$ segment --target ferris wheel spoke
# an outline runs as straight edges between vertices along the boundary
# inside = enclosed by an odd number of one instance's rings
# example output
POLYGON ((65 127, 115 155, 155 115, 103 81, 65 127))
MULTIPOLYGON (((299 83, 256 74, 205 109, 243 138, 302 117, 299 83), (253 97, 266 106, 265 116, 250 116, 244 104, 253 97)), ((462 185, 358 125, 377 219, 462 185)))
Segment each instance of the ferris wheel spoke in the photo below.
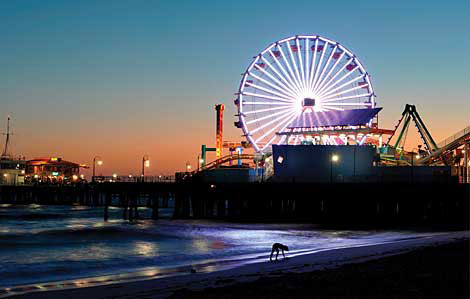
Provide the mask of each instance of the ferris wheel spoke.
POLYGON ((269 50, 269 52, 272 56, 273 57, 276 64, 284 75, 283 77, 263 56, 262 59, 276 74, 277 74, 280 79, 288 85, 291 89, 291 90, 295 90, 294 94, 295 93, 301 92, 300 91, 295 84, 291 79, 284 68, 283 67, 275 56, 271 50, 269 50))
POLYGON ((245 105, 271 105, 282 106, 291 107, 292 105, 293 104, 282 102, 266 102, 254 101, 256 102, 250 101, 242 101, 242 104, 245 105))
POLYGON ((245 84, 248 86, 252 87, 277 96, 284 99, 289 101, 294 102, 296 99, 290 96, 286 96, 268 88, 263 87, 252 83, 246 82, 245 84))
MULTIPOLYGON (((259 118, 251 120, 246 122, 246 124, 250 124, 264 120, 278 115, 284 114, 288 111, 281 111, 271 114, 269 114, 259 118)), ((286 110, 288 110, 287 108, 286 110)))
POLYGON ((288 135, 282 135, 282 136, 278 142, 277 145, 279 145, 283 143, 287 136, 288 135))
MULTIPOLYGON (((282 115, 260 126, 254 129, 253 131, 249 132, 252 135, 260 130, 265 128, 265 127, 269 126, 274 123, 275 123, 280 120, 285 118, 287 116, 285 115, 290 115, 296 112, 294 111, 290 111, 292 112, 284 112, 286 113, 282 115)), ((257 140, 256 143, 258 142, 257 140)))
POLYGON ((301 48, 298 37, 297 39, 296 37, 297 54, 299 62, 301 78, 302 78, 302 85, 304 89, 305 90, 306 90, 306 86, 304 70, 303 62, 301 52, 301 48))
POLYGON ((255 74, 251 73, 248 74, 253 77, 267 85, 275 89, 276 89, 284 94, 284 97, 291 98, 292 96, 292 94, 277 85, 273 84, 266 80, 260 77, 255 74))
MULTIPOLYGON (((292 88, 285 85, 275 77, 271 74, 262 68, 261 67, 257 67, 257 70, 261 72, 267 76, 277 84, 282 87, 286 90, 293 94, 297 93, 292 89, 292 88)), ((267 62, 265 62, 271 70, 273 70, 276 75, 288 85, 289 83, 286 81, 285 80, 283 76, 277 72, 270 63, 266 61, 267 62)))
POLYGON ((295 111, 281 119, 283 120, 281 121, 274 126, 263 134, 264 135, 259 136, 255 141, 257 143, 263 139, 269 134, 271 133, 280 126, 285 124, 286 126, 295 118, 297 113, 295 111))
POLYGON ((324 108, 329 110, 328 111, 330 110, 343 111, 345 110, 342 108, 335 107, 331 106, 327 106, 324 108))
POLYGON ((277 47, 278 51, 279 51, 284 62, 288 70, 289 77, 288 75, 288 77, 293 84, 294 85, 296 86, 298 91, 301 92, 301 87, 296 81, 295 75, 294 75, 290 65, 287 60, 282 49, 278 43, 277 47))
MULTIPOLYGON (((348 81, 337 87, 327 92, 320 94, 319 93, 319 98, 328 98, 328 94, 329 95, 345 87, 354 83, 355 82, 360 80, 364 78, 365 76, 366 75, 362 74, 361 75, 348 81)), ((361 85, 361 87, 364 86, 366 85, 361 85)), ((339 79, 338 82, 341 82, 339 79)))
POLYGON ((327 96, 329 97, 322 98, 322 100, 326 99, 330 99, 330 98, 338 96, 344 94, 346 94, 353 91, 364 87, 360 86, 358 86, 347 90, 342 91, 333 95, 327 96))
POLYGON ((291 107, 290 105, 286 105, 284 106, 272 108, 268 108, 256 110, 252 110, 247 112, 243 112, 243 115, 247 115, 252 114, 266 112, 278 110, 287 109, 291 107))
POLYGON ((364 97, 369 97, 373 94, 371 93, 366 93, 364 94, 359 94, 351 96, 337 98, 326 100, 322 100, 322 106, 323 104, 323 103, 327 103, 340 101, 347 100, 358 99, 364 97))
MULTIPOLYGON (((352 74, 353 74, 357 67, 350 72, 348 72, 339 79, 337 80, 327 88, 326 88, 321 92, 318 93, 319 97, 323 97, 325 95, 330 93, 332 88, 333 88, 338 84, 340 83, 352 74)), ((361 74, 361 76, 364 76, 364 74, 361 74)), ((334 90, 336 90, 335 88, 334 90)))
POLYGON ((304 43, 304 47, 305 47, 304 51, 305 58, 304 56, 305 64, 305 84, 307 89, 309 88, 308 84, 309 80, 309 71, 308 73, 309 65, 309 39, 307 38, 305 38, 304 43))
POLYGON ((312 83, 311 88, 312 88, 311 90, 313 93, 313 88, 315 85, 318 78, 319 71, 322 66, 323 60, 326 50, 328 46, 328 42, 325 42, 324 47, 323 45, 322 53, 320 57, 320 60, 317 67, 312 83))
POLYGON ((313 78, 314 78, 314 73, 316 65, 316 60, 318 45, 318 39, 319 38, 315 39, 314 52, 313 50, 312 60, 310 68, 309 85, 309 90, 311 90, 313 78))
MULTIPOLYGON (((285 44, 288 48, 290 58, 295 72, 296 77, 295 77, 301 90, 304 88, 301 80, 300 77, 298 69, 297 64, 293 55, 292 49, 291 45, 287 42, 285 44)), ((299 50, 299 48, 297 48, 297 53, 299 50)))
POLYGON ((368 93, 366 94, 362 94, 350 96, 343 97, 330 99, 324 100, 321 101, 322 105, 324 103, 326 103, 338 101, 352 99, 360 98, 364 97, 368 97, 372 96, 372 93, 368 93))
POLYGON ((335 46, 331 52, 324 67, 323 67, 319 77, 317 80, 316 84, 313 87, 313 91, 314 93, 317 88, 318 84, 322 81, 323 76, 326 70, 327 70, 331 60, 333 56, 336 51, 338 46, 336 44, 335 46))
POLYGON ((354 58, 350 58, 333 76, 325 83, 323 87, 318 90, 317 93, 320 94, 329 88, 331 82, 333 82, 333 87, 336 83, 332 81, 337 78, 336 77, 340 75, 343 70, 352 62, 353 62, 354 58))
POLYGON ((242 95, 245 95, 260 98, 268 99, 276 101, 285 102, 283 103, 288 103, 292 104, 292 101, 290 100, 284 99, 286 98, 275 97, 267 95, 254 93, 242 91, 242 95))
POLYGON ((331 106, 370 106, 373 104, 371 103, 339 103, 331 102, 324 105, 331 106))
POLYGON ((345 54, 345 52, 342 52, 340 56, 337 60, 333 66, 326 75, 323 79, 318 85, 314 92, 319 92, 327 79, 331 74, 333 71, 337 66, 338 65, 345 54))

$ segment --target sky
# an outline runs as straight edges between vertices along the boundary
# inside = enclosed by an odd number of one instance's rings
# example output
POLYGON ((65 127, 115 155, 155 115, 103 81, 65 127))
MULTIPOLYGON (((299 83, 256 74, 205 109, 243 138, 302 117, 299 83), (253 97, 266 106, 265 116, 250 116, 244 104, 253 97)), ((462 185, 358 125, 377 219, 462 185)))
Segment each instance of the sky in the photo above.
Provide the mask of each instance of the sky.
MULTIPOLYGON (((272 42, 296 34, 317 34, 339 42, 347 47, 357 55, 371 76, 379 107, 384 107, 379 119, 380 127, 393 129, 407 103, 414 104, 437 142, 470 125, 470 54, 470 1, 274 1, 153 1, 149 0, 109 1, 70 1, 0 1, 0 120, 3 128, 8 114, 12 117, 13 151, 28 158, 54 156, 79 163, 91 164, 94 156, 100 156, 104 162, 96 174, 139 174, 143 154, 151 159, 148 175, 170 174, 184 169, 187 161, 196 166, 201 144, 215 145, 215 103, 225 103, 224 140, 244 140, 240 129, 234 127, 236 108, 233 102, 242 74, 256 55, 272 42)), ((407 143, 410 148, 420 143, 416 134, 410 127, 407 143)))

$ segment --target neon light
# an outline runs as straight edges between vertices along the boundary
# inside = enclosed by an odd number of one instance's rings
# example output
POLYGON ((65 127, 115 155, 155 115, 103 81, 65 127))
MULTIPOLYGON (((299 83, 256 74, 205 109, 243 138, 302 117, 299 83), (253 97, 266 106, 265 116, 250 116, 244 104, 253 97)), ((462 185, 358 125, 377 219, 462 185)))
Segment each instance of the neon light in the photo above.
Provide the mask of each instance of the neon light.
POLYGON ((291 82, 295 85, 300 92, 301 90, 301 86, 297 84, 296 79, 292 71, 291 67, 286 58, 279 44, 277 47, 277 48, 280 52, 284 62, 286 65, 289 72, 289 75, 292 77, 288 77, 291 82), (294 83, 292 82, 296 82, 296 83, 294 83))
POLYGON ((342 53, 333 66, 329 71, 325 77, 323 79, 318 86, 314 91, 314 93, 318 93, 321 89, 325 82, 326 78, 328 78, 331 74, 332 72, 337 66, 342 59, 345 54, 345 52, 342 52, 342 53))
MULTIPOLYGON (((243 101, 243 104, 246 105, 279 105, 289 107, 293 105, 291 104, 284 103, 270 102, 259 102, 243 101)), ((243 114, 245 114, 244 111, 243 114)))
POLYGON ((332 103, 330 104, 326 104, 324 105, 342 106, 370 106, 373 104, 369 103, 332 103))
MULTIPOLYGON (((322 93, 324 89, 328 87, 330 82, 331 82, 339 75, 354 58, 351 58, 348 62, 341 67, 335 74, 335 75, 328 80, 327 83, 325 83, 323 87, 317 91, 320 95, 322 93)), ((334 83, 333 86, 335 85, 334 83)))
POLYGON ((264 116, 260 118, 251 120, 245 123, 248 124, 246 125, 259 121, 276 116, 278 115, 287 113, 287 111, 279 111, 281 112, 276 112, 276 113, 264 116))
MULTIPOLYGON (((352 79, 349 81, 327 92, 325 92, 319 95, 319 97, 324 98, 329 95, 342 88, 351 84, 355 82, 363 79, 364 77, 364 75, 361 75, 357 77, 352 79)), ((338 82, 340 82, 339 80, 338 82)))
MULTIPOLYGON (((253 134, 262 129, 266 127, 267 126, 271 125, 271 124, 276 122, 281 119, 284 119, 282 118, 286 116, 284 114, 279 117, 266 123, 261 126, 258 127, 249 133, 253 134)), ((296 112, 291 112, 291 114, 294 113, 296 112)))
POLYGON ((309 76, 308 68, 310 67, 308 66, 309 60, 309 40, 307 37, 304 42, 305 48, 305 84, 308 88, 309 77, 308 74, 309 76))
POLYGON ((352 89, 342 91, 333 95, 329 96, 325 98, 322 97, 322 99, 330 99, 332 97, 336 97, 336 96, 348 93, 358 89, 363 88, 360 86, 356 86, 358 87, 350 88, 352 89))
MULTIPOLYGON (((281 120, 279 123, 266 132, 255 140, 256 143, 261 140, 269 134, 274 130, 281 125, 285 123, 285 120, 290 118, 296 112, 291 112, 290 114, 284 115, 268 123, 268 125, 275 122, 279 120, 281 120)), ((258 127, 257 130, 260 128, 262 127, 258 127)), ((265 146, 266 148, 266 145, 265 146)))
MULTIPOLYGON (((284 68, 276 58, 275 60, 274 60, 276 64, 282 72, 284 75, 285 76, 280 75, 271 65, 272 70, 276 72, 276 73, 279 77, 282 80, 294 90, 298 92, 300 92, 300 91, 293 81, 292 81, 284 68), (287 81, 286 79, 287 77, 287 81)), ((274 54, 270 51, 271 55, 275 55, 274 54)), ((263 61, 265 60, 267 61, 263 56, 263 61)), ((269 63, 268 65, 270 65, 269 63)), ((282 54, 281 55, 282 57, 282 54)))
POLYGON ((317 49, 318 45, 318 38, 317 40, 316 38, 315 43, 314 53, 312 57, 312 62, 310 72, 309 90, 310 89, 311 89, 313 78, 314 80, 314 70, 316 62, 317 49))
MULTIPOLYGON (((355 72, 353 71, 347 73, 346 74, 332 84, 327 88, 320 92, 319 95, 320 96, 324 96, 322 95, 328 94, 329 91, 334 87, 341 82, 346 78, 355 72)), ((362 74, 361 76, 363 76, 362 74)))
MULTIPOLYGON (((300 89, 304 88, 303 87, 301 83, 300 76, 298 70, 297 63, 296 65, 295 58, 293 56, 292 50, 290 45, 289 44, 288 49, 290 55, 291 61, 294 67, 296 78, 297 81, 299 85, 300 89)), ((299 51, 296 52, 299 53, 299 51)))
POLYGON ((323 48, 319 63, 317 69, 315 73, 314 80, 311 87, 312 87, 311 92, 313 92, 313 87, 315 86, 316 82, 318 79, 318 75, 319 71, 322 66, 323 59, 328 45, 328 43, 325 43, 323 48))
POLYGON ((287 100, 284 98, 275 97, 266 95, 253 93, 249 92, 243 92, 243 95, 251 96, 256 97, 268 99, 270 99, 283 102, 292 103, 292 101, 291 100, 287 100))
POLYGON ((285 98, 283 99, 288 100, 290 99, 291 102, 294 102, 296 99, 292 97, 288 96, 288 97, 270 89, 262 87, 258 85, 251 83, 246 83, 246 85, 250 86, 257 89, 264 91, 271 94, 279 96, 281 98, 285 98))
POLYGON ((297 54, 299 61, 299 63, 301 70, 302 84, 304 89, 306 89, 305 78, 304 70, 303 65, 302 59, 301 56, 301 50, 299 43, 299 39, 296 39, 296 44, 298 49, 297 54))
POLYGON ((290 105, 288 106, 283 106, 274 108, 270 108, 255 110, 247 112, 244 112, 245 115, 257 113, 259 113, 271 111, 283 109, 287 109, 291 106, 290 105))
POLYGON ((348 96, 339 98, 324 100, 321 101, 322 104, 325 103, 337 101, 341 100, 350 99, 365 97, 372 95, 370 93, 368 94, 363 94, 351 96, 348 96))
POLYGON ((285 91, 285 89, 280 88, 280 87, 273 84, 254 74, 251 74, 249 75, 255 78, 269 86, 278 90, 281 92, 283 92, 287 97, 291 98, 291 93, 285 91))
POLYGON ((323 67, 319 77, 316 83, 313 87, 314 92, 315 91, 318 84, 322 81, 324 73, 327 69, 332 58, 337 48, 337 46, 335 46, 333 50, 331 52, 324 67, 323 67))
POLYGON ((275 82, 282 86, 287 90, 295 94, 296 93, 295 88, 292 87, 278 71, 263 57, 262 58, 262 59, 276 75, 288 85, 290 86, 288 87, 283 84, 272 75, 268 72, 262 69, 257 69, 261 72, 266 75, 270 78, 275 82))

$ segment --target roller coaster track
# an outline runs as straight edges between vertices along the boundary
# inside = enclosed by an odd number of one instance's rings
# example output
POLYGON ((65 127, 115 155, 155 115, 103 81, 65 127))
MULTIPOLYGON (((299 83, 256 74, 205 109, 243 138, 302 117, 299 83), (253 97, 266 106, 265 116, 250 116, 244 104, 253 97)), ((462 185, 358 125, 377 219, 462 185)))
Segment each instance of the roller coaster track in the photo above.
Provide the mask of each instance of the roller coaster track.
POLYGON ((241 155, 235 154, 237 155, 227 155, 213 161, 205 165, 201 170, 208 170, 216 168, 223 164, 224 164, 231 161, 236 161, 240 159, 243 160, 249 160, 253 161, 255 157, 253 154, 239 154, 241 155))
POLYGON ((431 164, 438 161, 443 160, 448 153, 450 151, 454 150, 463 145, 470 143, 470 126, 467 127, 453 135, 447 138, 438 144, 438 149, 433 152, 419 161, 418 164, 431 164))

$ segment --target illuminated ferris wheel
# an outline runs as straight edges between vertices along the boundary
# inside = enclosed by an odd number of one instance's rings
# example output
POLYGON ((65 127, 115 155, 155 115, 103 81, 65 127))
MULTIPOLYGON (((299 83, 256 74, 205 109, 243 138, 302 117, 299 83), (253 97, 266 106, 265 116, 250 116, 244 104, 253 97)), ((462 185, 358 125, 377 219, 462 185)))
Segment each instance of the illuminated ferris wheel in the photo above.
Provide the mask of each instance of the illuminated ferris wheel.
POLYGON ((317 119, 334 118, 337 111, 372 108, 376 106, 374 93, 369 75, 355 55, 345 47, 334 41, 320 36, 297 35, 273 43, 256 56, 243 75, 238 92, 238 97, 235 102, 238 107, 238 114, 239 120, 235 125, 242 129, 245 135, 256 151, 263 152, 268 151, 271 144, 297 144, 300 140, 295 136, 281 134, 294 127, 312 128, 318 123, 317 119))

